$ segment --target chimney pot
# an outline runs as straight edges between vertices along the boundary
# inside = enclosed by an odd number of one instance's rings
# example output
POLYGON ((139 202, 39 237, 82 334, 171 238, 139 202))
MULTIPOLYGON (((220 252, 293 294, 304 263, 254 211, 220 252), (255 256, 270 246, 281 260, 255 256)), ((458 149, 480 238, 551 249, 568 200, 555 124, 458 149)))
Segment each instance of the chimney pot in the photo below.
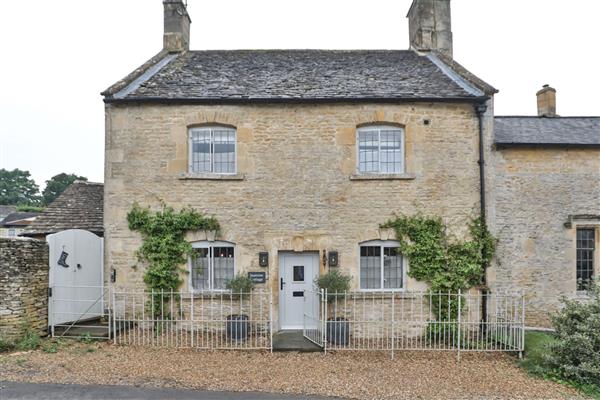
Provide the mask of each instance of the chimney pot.
POLYGON ((428 51, 437 51, 452 58, 453 56, 453 44, 451 26, 451 13, 450 0, 413 0, 407 16, 409 20, 409 26, 410 48, 417 50, 428 51))
POLYGON ((164 25, 163 48, 170 52, 180 52, 189 50, 190 28, 191 20, 187 11, 186 4, 181 0, 163 0, 164 12, 164 25))
POLYGON ((547 84, 545 84, 541 90, 536 93, 537 98, 538 116, 541 117, 557 117, 556 110, 556 90, 547 84))

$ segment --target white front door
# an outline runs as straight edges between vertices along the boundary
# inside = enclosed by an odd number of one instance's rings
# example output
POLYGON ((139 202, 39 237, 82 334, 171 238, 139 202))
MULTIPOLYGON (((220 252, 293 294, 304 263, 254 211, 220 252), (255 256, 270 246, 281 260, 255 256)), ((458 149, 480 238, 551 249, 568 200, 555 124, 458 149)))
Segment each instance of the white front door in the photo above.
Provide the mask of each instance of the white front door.
POLYGON ((280 296, 279 312, 280 324, 280 329, 303 329, 303 311, 305 290, 309 291, 314 289, 314 280, 318 276, 319 264, 318 262, 319 258, 318 253, 282 253, 279 255, 280 263, 280 272, 279 276, 280 296))

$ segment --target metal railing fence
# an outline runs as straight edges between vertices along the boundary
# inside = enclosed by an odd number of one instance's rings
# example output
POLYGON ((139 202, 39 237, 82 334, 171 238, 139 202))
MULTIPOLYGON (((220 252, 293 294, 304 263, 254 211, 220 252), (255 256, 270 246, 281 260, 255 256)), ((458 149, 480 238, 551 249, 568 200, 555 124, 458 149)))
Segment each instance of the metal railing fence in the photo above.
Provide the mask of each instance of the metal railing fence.
POLYGON ((321 307, 305 309, 305 322, 319 320, 320 324, 311 324, 321 329, 305 329, 304 336, 318 344, 320 337, 325 351, 363 350, 390 351, 407 350, 447 350, 461 352, 486 351, 522 352, 524 347, 524 302, 522 294, 401 292, 355 292, 333 293, 324 291, 309 295, 306 299, 317 298, 322 302, 321 307))
POLYGON ((120 291, 114 290, 112 294, 113 320, 114 344, 166 347, 209 349, 272 349, 272 297, 270 292, 258 291, 233 293, 225 292, 217 292, 149 291, 145 290, 131 291, 120 291))

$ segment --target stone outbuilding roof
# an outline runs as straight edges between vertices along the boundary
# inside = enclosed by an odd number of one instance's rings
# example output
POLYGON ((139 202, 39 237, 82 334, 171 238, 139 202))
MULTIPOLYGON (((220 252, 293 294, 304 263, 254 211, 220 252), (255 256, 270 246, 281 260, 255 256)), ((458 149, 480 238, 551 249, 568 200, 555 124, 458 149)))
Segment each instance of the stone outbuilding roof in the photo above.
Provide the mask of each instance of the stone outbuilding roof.
POLYGON ((600 117, 558 117, 496 116, 494 123, 494 142, 498 147, 535 145, 554 146, 600 146, 600 117))
POLYGON ((13 205, 0 205, 0 221, 6 217, 10 214, 16 212, 17 208, 17 206, 13 205))
POLYGON ((45 209, 27 229, 20 236, 31 236, 46 235, 69 229, 81 229, 90 231, 100 236, 103 236, 103 184, 83 181, 76 181, 71 185, 45 209))
POLYGON ((0 220, 0 225, 5 227, 14 226, 23 226, 30 225, 33 219, 34 219, 41 213, 37 212, 13 212, 5 217, 1 222, 0 220))
POLYGON ((102 93, 105 97, 105 102, 150 102, 217 103, 267 102, 400 101, 478 101, 497 91, 456 63, 450 63, 442 56, 436 53, 419 54, 410 50, 235 50, 231 51, 191 51, 179 53, 161 52, 131 74, 102 93))

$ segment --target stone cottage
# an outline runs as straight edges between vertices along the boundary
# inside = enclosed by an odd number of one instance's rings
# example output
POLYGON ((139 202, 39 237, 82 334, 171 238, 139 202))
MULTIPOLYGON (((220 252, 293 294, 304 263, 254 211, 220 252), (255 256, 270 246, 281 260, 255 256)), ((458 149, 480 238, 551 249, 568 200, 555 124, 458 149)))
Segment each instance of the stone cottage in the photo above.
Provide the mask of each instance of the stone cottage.
POLYGON ((164 0, 164 48, 141 67, 103 92, 106 114, 104 220, 106 279, 113 268, 116 288, 141 287, 144 270, 135 267, 140 235, 128 229, 126 216, 134 202, 157 209, 164 203, 175 208, 190 206, 221 221, 222 233, 214 241, 201 231, 188 236, 199 257, 188 263, 183 290, 224 290, 226 281, 238 273, 265 272, 264 288, 273 292, 277 329, 298 328, 302 318, 301 300, 293 294, 311 286, 314 278, 329 268, 339 268, 353 276, 353 289, 365 291, 398 291, 422 289, 424 285, 407 277, 408 262, 397 250, 397 243, 378 228, 395 213, 440 215, 455 235, 464 237, 468 220, 483 214, 500 241, 497 262, 488 270, 487 284, 493 289, 522 289, 530 291, 531 301, 543 302, 544 297, 576 292, 576 256, 580 226, 593 233, 596 247, 600 211, 598 119, 572 121, 585 132, 586 143, 576 143, 580 135, 562 118, 494 118, 493 95, 498 91, 453 60, 450 0, 414 0, 409 12, 410 49, 374 51, 288 50, 193 51, 189 49, 190 18, 182 0, 164 0), (548 120, 556 121, 554 140, 546 144, 544 130, 548 120), (561 190, 538 193, 535 185, 548 188, 547 179, 561 190), (543 143, 528 143, 533 129, 543 143), (557 213, 535 200, 540 197, 550 202, 557 213), (545 239, 560 239, 550 244, 545 239))

